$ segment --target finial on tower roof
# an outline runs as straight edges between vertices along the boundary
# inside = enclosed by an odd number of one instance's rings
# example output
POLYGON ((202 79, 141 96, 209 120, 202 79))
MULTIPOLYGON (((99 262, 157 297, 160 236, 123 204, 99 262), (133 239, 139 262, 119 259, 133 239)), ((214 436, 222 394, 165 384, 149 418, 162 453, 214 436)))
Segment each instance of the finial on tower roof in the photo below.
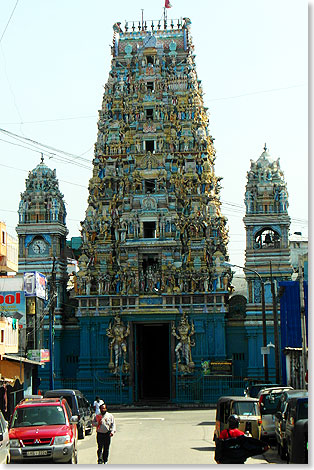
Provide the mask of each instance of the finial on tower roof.
POLYGON ((41 163, 44 163, 44 157, 42 152, 41 155, 41 163))
POLYGON ((264 149, 265 153, 267 151, 267 147, 265 142, 264 149))

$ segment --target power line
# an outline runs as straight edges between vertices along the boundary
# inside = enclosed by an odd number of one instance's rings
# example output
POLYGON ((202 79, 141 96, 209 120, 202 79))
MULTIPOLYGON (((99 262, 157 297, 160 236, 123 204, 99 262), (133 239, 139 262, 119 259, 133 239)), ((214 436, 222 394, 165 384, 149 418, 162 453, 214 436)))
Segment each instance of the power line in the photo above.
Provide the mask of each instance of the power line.
POLYGON ((19 1, 20 0, 17 0, 15 5, 12 11, 8 21, 6 25, 4 30, 0 39, 0 44, 2 40, 6 31, 13 16, 15 10, 19 1))
POLYGON ((261 94, 278 91, 290 89, 295 88, 303 87, 304 85, 302 84, 300 85, 294 85, 286 87, 277 88, 265 90, 257 91, 243 94, 226 97, 215 98, 207 100, 205 101, 216 101, 234 99, 249 96, 254 95, 261 94))
MULTIPOLYGON (((87 186, 81 185, 77 183, 75 183, 60 179, 58 179, 58 181, 64 183, 80 187, 86 189, 87 189, 87 186)), ((0 166, 1 166, 23 172, 29 173, 29 170, 27 170, 20 168, 13 167, 8 165, 0 164, 0 166)), ((2 140, 1 138, 0 140, 2 140)))
POLYGON ((86 115, 84 116, 77 116, 62 118, 51 119, 43 120, 28 121, 14 122, 4 122, 0 123, 2 125, 13 125, 30 124, 43 123, 50 122, 54 122, 71 120, 82 119, 93 118, 97 118, 97 116, 95 115, 86 115))
MULTIPOLYGON (((64 157, 51 152, 43 151, 42 149, 38 149, 35 147, 30 147, 25 145, 19 144, 5 140, 0 138, 0 141, 2 141, 11 145, 13 145, 21 147, 34 152, 37 153, 46 155, 50 159, 54 159, 58 161, 60 161, 64 163, 69 163, 86 169, 91 170, 91 167, 89 167, 83 164, 64 157)), ((81 157, 77 157, 75 158, 79 158, 81 157)), ((20 139, 15 139, 18 140, 20 139)))
MULTIPOLYGON (((21 141, 25 143, 25 142, 33 147, 35 146, 36 150, 39 147, 43 147, 44 149, 48 149, 50 154, 54 156, 57 154, 51 152, 51 151, 63 154, 70 158, 91 164, 90 160, 76 155, 69 152, 64 151, 49 145, 40 143, 40 142, 34 140, 11 132, 4 129, 0 128, 0 132, 1 132, 10 137, 21 142, 21 141)), ((62 156, 58 156, 59 159, 62 156)))

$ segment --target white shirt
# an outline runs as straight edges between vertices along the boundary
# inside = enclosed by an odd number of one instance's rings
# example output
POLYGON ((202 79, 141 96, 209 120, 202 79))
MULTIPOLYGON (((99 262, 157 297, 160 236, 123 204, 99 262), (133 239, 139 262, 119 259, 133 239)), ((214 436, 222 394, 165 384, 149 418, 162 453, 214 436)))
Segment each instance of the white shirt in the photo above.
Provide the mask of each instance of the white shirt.
POLYGON ((95 412, 96 414, 100 414, 100 407, 103 403, 104 405, 104 401, 100 399, 101 400, 97 401, 95 400, 93 404, 94 408, 95 408, 95 412))
POLYGON ((106 411, 107 412, 103 415, 95 415, 93 419, 92 424, 94 426, 98 428, 96 430, 98 434, 99 433, 107 434, 109 432, 113 435, 116 431, 115 421, 112 414, 106 411))

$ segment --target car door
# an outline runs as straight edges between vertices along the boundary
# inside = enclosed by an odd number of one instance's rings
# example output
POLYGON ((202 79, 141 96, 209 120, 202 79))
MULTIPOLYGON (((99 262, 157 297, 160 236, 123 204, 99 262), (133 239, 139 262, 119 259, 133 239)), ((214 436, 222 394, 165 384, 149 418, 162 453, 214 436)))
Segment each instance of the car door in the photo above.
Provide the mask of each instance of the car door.
POLYGON ((9 462, 9 438, 8 427, 7 423, 4 418, 1 411, 0 412, 0 464, 4 464, 8 462, 9 462))
POLYGON ((78 402, 79 406, 80 414, 81 415, 83 419, 84 425, 85 427, 88 423, 88 419, 86 406, 84 400, 85 399, 81 396, 78 396, 78 402))

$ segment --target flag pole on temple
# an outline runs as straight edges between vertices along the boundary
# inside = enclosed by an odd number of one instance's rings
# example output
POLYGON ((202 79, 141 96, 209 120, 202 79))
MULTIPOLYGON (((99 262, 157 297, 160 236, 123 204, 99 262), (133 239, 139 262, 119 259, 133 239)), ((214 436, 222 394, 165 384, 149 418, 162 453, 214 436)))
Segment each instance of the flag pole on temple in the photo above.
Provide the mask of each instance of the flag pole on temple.
POLYGON ((167 19, 167 9, 172 7, 171 2, 170 4, 170 0, 165 0, 164 13, 164 26, 166 29, 167 19))

